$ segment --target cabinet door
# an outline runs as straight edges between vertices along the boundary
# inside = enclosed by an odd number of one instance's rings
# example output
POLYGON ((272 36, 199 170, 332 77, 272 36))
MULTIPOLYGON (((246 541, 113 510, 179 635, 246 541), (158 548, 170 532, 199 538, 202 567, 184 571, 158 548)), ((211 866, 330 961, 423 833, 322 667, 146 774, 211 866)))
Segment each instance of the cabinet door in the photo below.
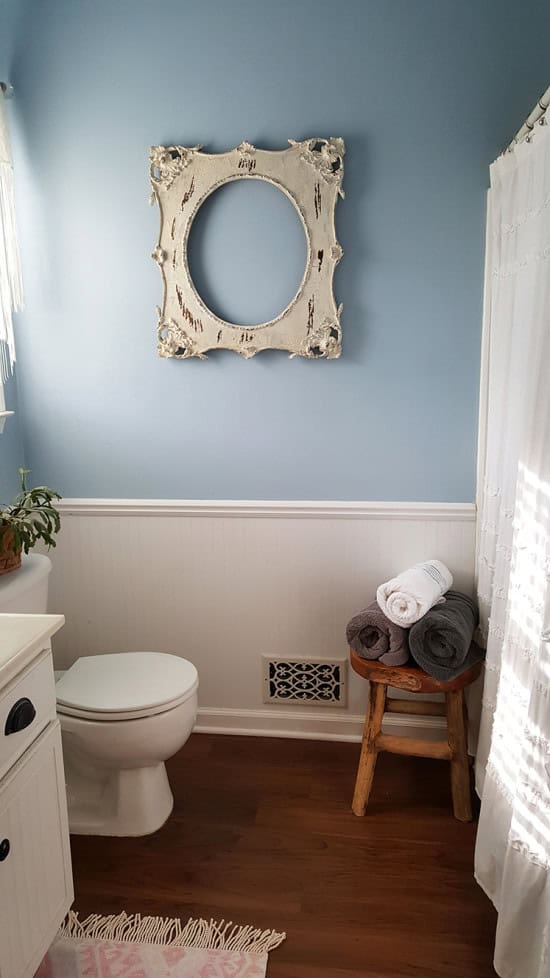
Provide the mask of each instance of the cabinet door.
POLYGON ((73 899, 66 798, 59 721, 52 722, 0 783, 0 978, 31 978, 52 941, 73 899))

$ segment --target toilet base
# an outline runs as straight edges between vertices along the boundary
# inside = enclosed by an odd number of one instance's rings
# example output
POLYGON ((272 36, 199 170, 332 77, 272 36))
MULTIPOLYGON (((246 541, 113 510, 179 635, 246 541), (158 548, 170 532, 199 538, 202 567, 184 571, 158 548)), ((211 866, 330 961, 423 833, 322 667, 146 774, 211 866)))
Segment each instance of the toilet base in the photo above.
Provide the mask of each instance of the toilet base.
POLYGON ((123 837, 148 835, 160 829, 172 812, 174 801, 164 763, 142 768, 115 770, 75 770, 66 760, 66 769, 69 827, 70 834, 117 836, 123 837))

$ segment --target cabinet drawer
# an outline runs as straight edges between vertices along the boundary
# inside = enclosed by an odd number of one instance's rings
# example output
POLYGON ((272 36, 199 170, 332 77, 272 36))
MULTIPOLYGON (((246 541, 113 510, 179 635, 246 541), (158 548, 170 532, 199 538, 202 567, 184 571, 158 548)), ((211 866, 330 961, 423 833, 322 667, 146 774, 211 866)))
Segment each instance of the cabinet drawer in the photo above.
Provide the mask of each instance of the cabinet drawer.
POLYGON ((15 763, 26 749, 56 715, 55 685, 51 652, 45 651, 35 660, 0 693, 0 778, 15 763))
POLYGON ((72 902, 73 897, 66 801, 59 721, 54 721, 0 783, 0 978, 32 978, 72 902))

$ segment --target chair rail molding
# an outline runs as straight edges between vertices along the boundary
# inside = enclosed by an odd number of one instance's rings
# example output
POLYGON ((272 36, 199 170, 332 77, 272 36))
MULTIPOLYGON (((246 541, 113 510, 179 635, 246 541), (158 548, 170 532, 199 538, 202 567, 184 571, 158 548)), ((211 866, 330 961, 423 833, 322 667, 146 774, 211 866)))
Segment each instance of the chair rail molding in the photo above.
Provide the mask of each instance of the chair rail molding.
POLYGON ((356 501, 221 500, 86 498, 76 498, 64 497, 57 506, 66 515, 109 516, 197 516, 231 518, 258 517, 291 519, 359 519, 446 520, 474 522, 476 517, 476 503, 356 501))

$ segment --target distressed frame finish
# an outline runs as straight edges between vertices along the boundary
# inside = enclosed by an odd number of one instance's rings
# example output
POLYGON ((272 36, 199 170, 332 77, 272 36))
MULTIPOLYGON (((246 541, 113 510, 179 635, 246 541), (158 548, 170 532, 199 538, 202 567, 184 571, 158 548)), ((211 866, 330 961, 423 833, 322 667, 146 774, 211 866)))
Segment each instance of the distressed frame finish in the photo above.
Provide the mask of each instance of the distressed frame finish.
POLYGON ((341 138, 314 138, 299 142, 289 140, 289 148, 281 151, 259 150, 246 141, 225 154, 201 153, 202 147, 164 146, 150 147, 151 203, 159 202, 160 230, 158 243, 151 256, 160 267, 163 282, 163 305, 158 308, 158 352, 161 357, 184 359, 191 357, 206 358, 207 351, 214 349, 232 349, 248 359, 265 348, 289 351, 291 357, 336 358, 341 355, 342 337, 340 319, 343 305, 336 306, 333 290, 334 270, 343 253, 335 233, 334 216, 338 196, 342 197, 344 142, 341 138), (297 293, 285 309, 273 320, 251 327, 228 323, 217 316, 207 307, 195 288, 189 269, 187 251, 191 225, 201 205, 218 187, 238 179, 260 179, 271 183, 286 195, 294 205, 303 224, 307 242, 307 257, 305 271, 297 293))

